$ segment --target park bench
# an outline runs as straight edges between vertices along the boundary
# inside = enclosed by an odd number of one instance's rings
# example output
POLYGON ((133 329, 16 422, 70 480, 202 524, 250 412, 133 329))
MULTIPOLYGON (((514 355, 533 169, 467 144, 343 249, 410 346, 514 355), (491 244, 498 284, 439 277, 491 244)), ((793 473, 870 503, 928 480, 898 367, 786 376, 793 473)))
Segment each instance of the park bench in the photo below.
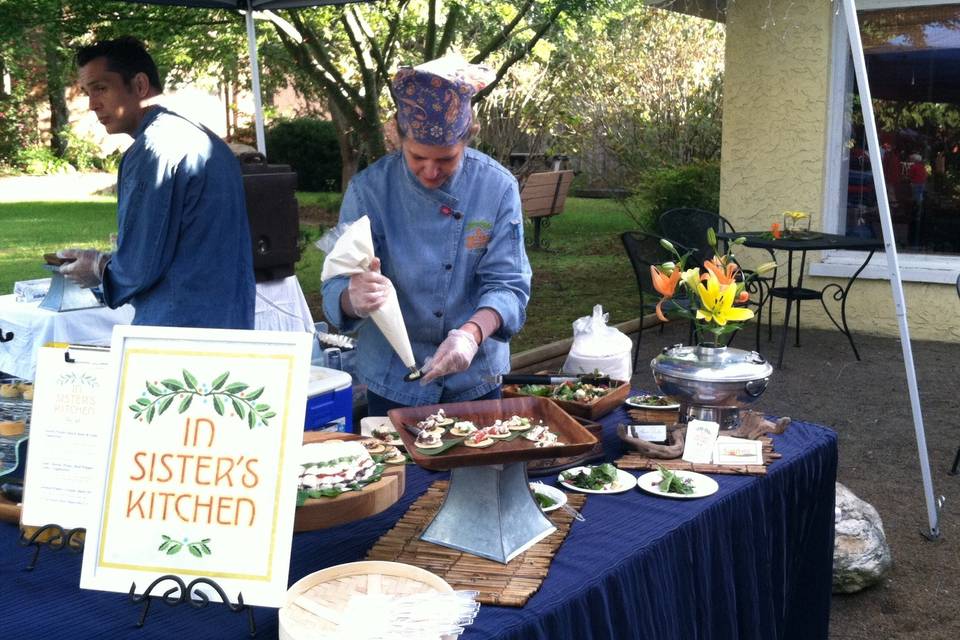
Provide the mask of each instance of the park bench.
POLYGON ((523 181, 520 192, 521 206, 524 215, 533 221, 534 227, 534 234, 531 246, 536 249, 543 248, 543 244, 541 236, 542 226, 549 226, 550 218, 561 213, 564 207, 567 194, 573 179, 574 172, 570 170, 532 173, 523 181))

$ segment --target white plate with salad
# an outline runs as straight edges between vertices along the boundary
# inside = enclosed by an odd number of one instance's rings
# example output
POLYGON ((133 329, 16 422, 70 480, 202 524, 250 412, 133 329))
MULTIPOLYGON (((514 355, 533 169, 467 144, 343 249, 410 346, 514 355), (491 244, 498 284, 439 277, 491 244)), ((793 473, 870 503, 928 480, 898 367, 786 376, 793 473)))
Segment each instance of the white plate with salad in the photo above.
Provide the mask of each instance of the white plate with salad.
POLYGON ((535 499, 543 512, 551 512, 563 506, 567 501, 567 497, 564 492, 554 487, 538 482, 528 484, 534 495, 535 499))
POLYGON ((562 485, 572 490, 595 494, 610 494, 621 493, 633 489, 636 485, 637 480, 635 476, 608 463, 598 465, 577 467, 561 472, 558 479, 562 485))
POLYGON ((662 468, 660 470, 648 472, 639 477, 637 483, 640 489, 652 494, 670 498, 685 499, 691 499, 705 497, 717 492, 720 485, 711 477, 696 472, 681 470, 670 471, 662 468))
POLYGON ((626 404, 632 407, 644 409, 659 410, 671 410, 678 409, 680 405, 676 402, 674 398, 667 396, 651 394, 641 394, 628 397, 625 401, 626 404))

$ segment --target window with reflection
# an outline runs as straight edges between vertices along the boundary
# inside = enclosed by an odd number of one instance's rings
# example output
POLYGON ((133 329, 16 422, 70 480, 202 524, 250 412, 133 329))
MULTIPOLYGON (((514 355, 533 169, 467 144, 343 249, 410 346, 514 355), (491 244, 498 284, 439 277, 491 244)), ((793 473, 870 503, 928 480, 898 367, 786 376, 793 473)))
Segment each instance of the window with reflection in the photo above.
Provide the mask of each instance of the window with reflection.
POLYGON ((884 173, 897 247, 907 253, 960 255, 960 5, 939 5, 858 12, 881 149, 881 167, 871 167, 857 91, 851 67, 844 160, 840 178, 845 190, 846 217, 840 216, 846 235, 882 238, 873 175, 876 170, 884 173))

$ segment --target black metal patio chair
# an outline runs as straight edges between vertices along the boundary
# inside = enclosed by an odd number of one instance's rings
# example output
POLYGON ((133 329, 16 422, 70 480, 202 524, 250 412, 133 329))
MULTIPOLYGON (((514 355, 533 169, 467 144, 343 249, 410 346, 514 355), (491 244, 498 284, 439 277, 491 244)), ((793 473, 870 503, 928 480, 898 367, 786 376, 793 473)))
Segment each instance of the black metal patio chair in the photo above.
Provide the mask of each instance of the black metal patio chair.
MULTIPOLYGON (((643 319, 646 314, 653 312, 661 297, 654 287, 650 270, 650 266, 658 266, 663 263, 674 259, 673 255, 661 245, 661 237, 653 233, 638 231, 628 231, 621 234, 621 239, 634 271, 637 281, 641 301, 640 316, 640 324, 636 341, 634 345, 632 361, 633 370, 636 371, 640 343, 643 331, 643 319)), ((689 340, 692 344, 693 332, 693 324, 690 322, 689 340)), ((677 302, 682 305, 687 301, 683 298, 675 298, 677 302)), ((682 253, 687 250, 678 246, 678 250, 682 253)), ((660 322, 661 332, 664 323, 660 322)))

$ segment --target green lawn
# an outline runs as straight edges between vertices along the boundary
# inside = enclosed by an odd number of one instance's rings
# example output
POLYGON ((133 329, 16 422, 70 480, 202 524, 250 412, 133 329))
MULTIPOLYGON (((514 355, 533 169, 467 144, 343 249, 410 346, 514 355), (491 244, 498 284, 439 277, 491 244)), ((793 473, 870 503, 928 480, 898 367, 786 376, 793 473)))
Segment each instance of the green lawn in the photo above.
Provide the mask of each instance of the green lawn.
MULTIPOLYGON (((595 304, 602 304, 613 325, 638 316, 639 299, 633 273, 619 240, 619 233, 636 227, 616 202, 605 200, 568 198, 564 213, 552 219, 543 234, 550 250, 529 252, 534 274, 532 294, 525 327, 512 343, 515 352, 572 336, 572 322, 579 317, 590 314, 595 304)), ((109 234, 115 231, 115 200, 108 198, 92 198, 79 202, 44 202, 0 203, 0 223, 4 227, 0 239, 0 293, 10 293, 15 281, 48 276, 42 265, 42 254, 67 246, 95 246, 105 249, 109 247, 109 234)), ((304 226, 309 241, 297 269, 302 286, 319 320, 318 295, 323 255, 311 245, 319 231, 317 226, 304 226)), ((335 206, 340 194, 297 193, 302 205, 335 206)), ((528 224, 527 234, 532 237, 532 227, 528 224)))
POLYGON ((67 247, 86 247, 95 246, 102 249, 109 249, 109 234, 116 232, 115 213, 116 208, 115 199, 93 197, 80 202, 38 202, 0 203, 0 293, 4 294, 12 292, 14 281, 46 277, 50 274, 43 267, 43 254, 67 247))

